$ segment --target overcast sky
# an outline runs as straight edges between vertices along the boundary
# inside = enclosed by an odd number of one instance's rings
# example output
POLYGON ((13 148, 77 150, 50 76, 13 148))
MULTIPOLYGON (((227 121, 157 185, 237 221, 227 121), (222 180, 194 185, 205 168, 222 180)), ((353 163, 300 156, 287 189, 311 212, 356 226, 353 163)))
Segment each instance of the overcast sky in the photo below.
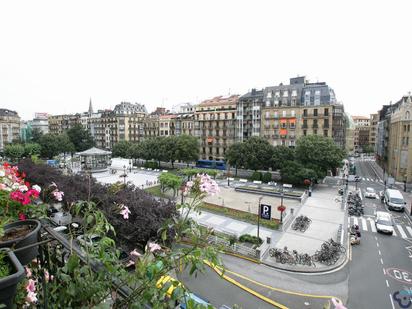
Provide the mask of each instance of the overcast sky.
POLYGON ((412 90, 412 1, 313 1, 224 1, 169 1, 34 1, 1 1, 0 6, 0 107, 16 110, 24 119, 31 119, 35 112, 68 113, 87 111, 90 96, 95 109, 112 108, 121 101, 139 102, 146 105, 150 112, 157 106, 171 107, 182 102, 198 102, 218 95, 243 94, 250 89, 287 83, 290 77, 305 75, 312 81, 325 81, 334 89, 338 99, 351 115, 368 115, 391 101, 396 101, 412 90))

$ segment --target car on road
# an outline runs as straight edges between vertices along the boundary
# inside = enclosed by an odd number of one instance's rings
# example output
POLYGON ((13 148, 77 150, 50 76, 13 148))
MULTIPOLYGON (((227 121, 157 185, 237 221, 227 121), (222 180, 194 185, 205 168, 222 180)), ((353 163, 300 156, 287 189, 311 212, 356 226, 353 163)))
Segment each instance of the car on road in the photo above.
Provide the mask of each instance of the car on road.
POLYGON ((377 195, 374 189, 370 187, 367 187, 364 194, 365 198, 371 198, 376 199, 377 197, 377 195))
POLYGON ((378 232, 380 232, 392 235, 394 230, 393 226, 393 222, 391 214, 381 211, 377 211, 376 214, 375 225, 378 232))
POLYGON ((384 198, 385 202, 388 207, 389 210, 396 210, 404 212, 406 203, 403 197, 400 191, 399 190, 391 189, 386 189, 384 198))

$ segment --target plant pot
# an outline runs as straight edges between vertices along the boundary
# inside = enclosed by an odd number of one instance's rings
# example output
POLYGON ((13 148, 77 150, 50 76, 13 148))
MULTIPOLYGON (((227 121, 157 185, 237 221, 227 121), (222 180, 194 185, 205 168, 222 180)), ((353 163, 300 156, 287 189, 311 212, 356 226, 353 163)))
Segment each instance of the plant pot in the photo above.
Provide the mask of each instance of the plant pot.
POLYGON ((0 279, 0 306, 5 305, 5 308, 12 308, 14 297, 16 293, 17 284, 24 278, 25 274, 24 269, 22 265, 19 261, 14 253, 10 250, 5 248, 6 249, 0 249, 0 251, 7 251, 7 258, 12 267, 12 274, 9 275, 0 279))
MULTIPOLYGON (((26 220, 22 221, 17 221, 6 225, 4 228, 5 233, 13 228, 27 226, 29 225, 32 226, 32 230, 27 234, 23 236, 18 238, 5 241, 0 241, 0 248, 11 248, 16 249, 24 247, 38 242, 39 237, 40 233, 41 223, 36 220, 26 220)), ((26 265, 38 255, 38 246, 34 246, 15 253, 16 256, 22 265, 26 265)))

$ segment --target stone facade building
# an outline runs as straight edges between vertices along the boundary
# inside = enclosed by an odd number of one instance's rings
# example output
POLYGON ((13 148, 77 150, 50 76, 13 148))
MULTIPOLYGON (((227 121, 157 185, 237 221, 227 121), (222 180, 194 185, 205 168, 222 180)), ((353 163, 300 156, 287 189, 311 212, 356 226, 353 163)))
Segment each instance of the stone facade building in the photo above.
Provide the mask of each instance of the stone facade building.
POLYGON ((0 111, 0 150, 3 150, 6 144, 16 142, 20 140, 20 118, 17 112, 10 110, 1 108, 0 111))
POLYGON ((200 143, 200 158, 212 160, 223 160, 226 151, 230 145, 234 143, 235 139, 236 107, 239 99, 239 95, 232 95, 228 97, 219 96, 209 100, 206 100, 195 107, 194 132, 199 139, 200 143))

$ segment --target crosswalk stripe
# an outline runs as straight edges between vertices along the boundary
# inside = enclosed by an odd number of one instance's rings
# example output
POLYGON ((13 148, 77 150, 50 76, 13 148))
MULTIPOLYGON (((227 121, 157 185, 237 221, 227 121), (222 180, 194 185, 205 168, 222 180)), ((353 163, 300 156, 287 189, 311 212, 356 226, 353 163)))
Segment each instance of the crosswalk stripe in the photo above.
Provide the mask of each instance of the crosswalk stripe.
POLYGON ((394 228, 393 230, 393 236, 397 236, 397 234, 394 228))
POLYGON ((364 231, 368 231, 367 224, 366 220, 363 218, 361 218, 362 224, 362 228, 364 231))
POLYGON ((406 226, 406 228, 410 235, 412 236, 412 228, 408 226, 406 226))
POLYGON ((358 225, 358 221, 356 217, 354 217, 353 220, 355 225, 358 225))
POLYGON ((374 223, 373 219, 369 219, 368 221, 369 221, 372 232, 377 232, 375 225, 375 221, 374 223))
POLYGON ((400 225, 396 225, 402 238, 407 238, 407 236, 402 228, 402 226, 400 225))
POLYGON ((367 179, 363 177, 362 180, 366 181, 365 180, 367 179))

